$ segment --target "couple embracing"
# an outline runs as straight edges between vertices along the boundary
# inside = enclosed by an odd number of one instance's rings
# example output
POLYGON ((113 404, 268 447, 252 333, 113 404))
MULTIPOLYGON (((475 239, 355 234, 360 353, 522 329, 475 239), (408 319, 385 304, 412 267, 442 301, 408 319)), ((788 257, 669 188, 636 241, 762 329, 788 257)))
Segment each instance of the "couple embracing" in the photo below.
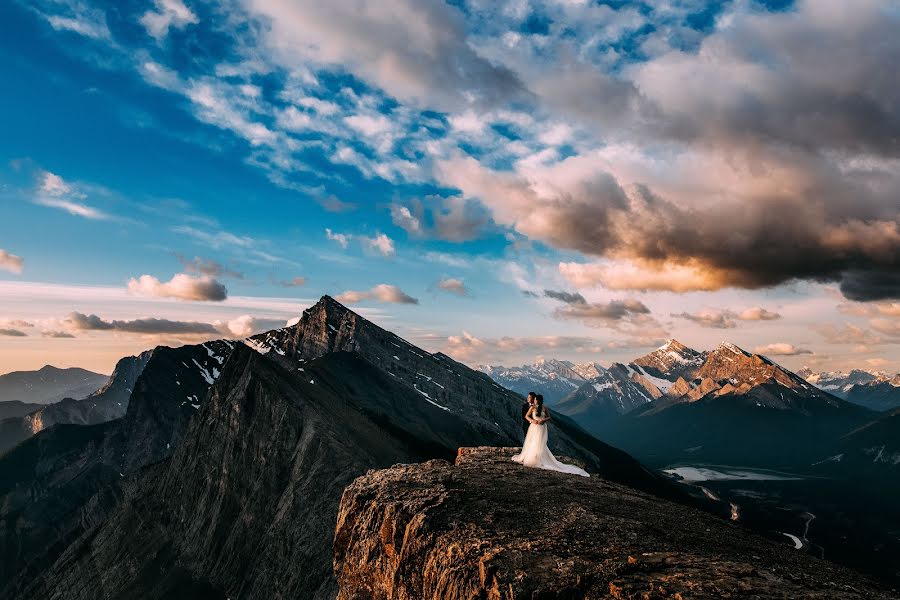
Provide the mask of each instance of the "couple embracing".
POLYGON ((525 438, 522 450, 519 454, 512 457, 513 461, 523 464, 524 466, 564 472, 589 477, 588 473, 579 467, 562 463, 558 461, 548 448, 548 427, 546 423, 551 420, 549 410, 544 406, 543 396, 534 392, 529 392, 526 404, 522 405, 523 427, 525 438))

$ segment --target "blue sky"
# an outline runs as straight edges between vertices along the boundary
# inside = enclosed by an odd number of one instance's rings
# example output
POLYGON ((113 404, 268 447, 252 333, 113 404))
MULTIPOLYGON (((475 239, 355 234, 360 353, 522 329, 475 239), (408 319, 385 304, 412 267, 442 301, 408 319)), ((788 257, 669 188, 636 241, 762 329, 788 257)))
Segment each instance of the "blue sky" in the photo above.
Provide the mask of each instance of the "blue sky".
POLYGON ((160 343, 176 344, 225 335, 235 337, 285 323, 326 292, 429 350, 442 350, 468 362, 525 362, 539 355, 605 362, 630 358, 673 336, 703 349, 726 339, 796 366, 897 369, 900 182, 898 84, 883 75, 900 55, 900 43, 889 40, 900 18, 893 2, 868 0, 852 8, 835 0, 816 2, 614 2, 385 0, 376 3, 246 0, 233 2, 41 0, 0 5, 0 66, 6 91, 0 102, 0 372, 55 363, 109 370, 118 357, 160 343))

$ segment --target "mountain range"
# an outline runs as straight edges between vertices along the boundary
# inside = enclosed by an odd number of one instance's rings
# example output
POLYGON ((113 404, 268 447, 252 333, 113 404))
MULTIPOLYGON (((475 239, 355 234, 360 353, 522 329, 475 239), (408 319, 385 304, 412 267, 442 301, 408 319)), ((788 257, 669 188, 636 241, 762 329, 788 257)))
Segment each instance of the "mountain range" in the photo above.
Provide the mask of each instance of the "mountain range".
MULTIPOLYGON (((106 422, 124 416, 134 385, 147 363, 153 351, 147 351, 138 356, 127 357, 120 360, 110 377, 100 376, 105 380, 96 387, 96 379, 92 378, 92 391, 82 396, 84 386, 68 389, 70 395, 56 402, 45 404, 0 403, 0 407, 6 406, 7 416, 0 416, 0 454, 36 433, 56 424, 94 424, 106 422)), ((22 373, 23 379, 34 380, 28 374, 36 375, 49 369, 45 367, 39 371, 22 373)))
MULTIPOLYGON (((521 444, 519 396, 443 354, 431 354, 382 329, 326 296, 293 326, 249 338, 242 343, 224 341, 152 351, 132 390, 124 417, 93 425, 59 424, 39 432, 0 457, 0 547, 5 558, 0 567, 0 598, 196 598, 255 597, 334 598, 337 590, 332 568, 331 543, 341 491, 355 478, 370 469, 437 458, 452 458, 460 446, 521 444)), ((594 473, 655 496, 693 503, 687 489, 644 467, 628 455, 595 439, 562 415, 550 425, 553 451, 576 458, 594 473)))
POLYGON ((523 395, 539 390, 548 405, 552 405, 578 388, 586 382, 600 375, 605 370, 599 364, 591 362, 577 364, 563 360, 540 358, 532 364, 515 367, 480 365, 475 368, 489 376, 495 381, 508 389, 523 395))
POLYGON ((886 412, 900 407, 900 373, 891 376, 883 372, 855 369, 847 373, 839 371, 816 373, 806 367, 797 372, 809 382, 834 395, 854 403, 877 411, 886 412))
MULTIPOLYGON (((338 591, 332 547, 341 496, 354 479, 374 469, 439 459, 452 460, 460 447, 509 447, 521 444, 521 395, 441 353, 430 354, 326 297, 305 311, 297 323, 236 342, 222 340, 174 348, 161 347, 121 361, 103 389, 69 406, 115 405, 122 412, 71 410, 47 424, 52 405, 41 409, 41 426, 0 457, 0 598, 334 598, 338 591)), ((667 513, 673 522, 689 522, 688 505, 743 523, 782 545, 793 543, 781 532, 797 527, 793 514, 783 516, 783 496, 773 497, 772 507, 709 483, 699 486, 641 464, 619 446, 660 467, 679 457, 735 456, 720 440, 729 439, 749 457, 751 432, 761 441, 757 453, 770 462, 783 453, 815 456, 818 481, 847 480, 847 470, 859 461, 873 462, 864 482, 895 473, 896 437, 878 444, 897 430, 896 414, 879 415, 834 397, 766 359, 728 344, 700 353, 673 341, 625 366, 574 365, 548 359, 532 366, 538 371, 581 383, 557 404, 550 426, 550 448, 618 487, 616 494, 640 494, 642 504, 667 513), (848 426, 847 432, 822 431, 832 444, 798 453, 779 437, 786 417, 795 435, 809 443, 802 423, 832 423, 835 414, 848 426), (702 438, 701 448, 684 454, 683 446, 702 438), (610 446, 589 432, 602 433, 610 446)), ((800 547, 806 553, 825 546, 836 559, 890 580, 890 563, 873 559, 878 548, 891 550, 894 489, 890 487, 878 509, 866 512, 865 540, 842 551, 837 541, 861 522, 845 515, 835 524, 822 508, 814 509, 832 537, 807 535, 821 544, 800 547)), ((700 537, 693 548, 720 551, 700 537)), ((458 510, 476 510, 475 505, 460 504, 458 510)))
MULTIPOLYGON (((765 357, 724 342, 711 351, 696 351, 673 339, 661 347, 626 364, 614 363, 608 369, 593 363, 598 372, 556 403, 557 412, 570 416, 589 431, 656 467, 680 460, 777 467, 808 465, 822 458, 833 447, 840 436, 877 418, 877 414, 814 385, 820 381, 808 372, 809 381, 765 357)), ((827 386, 839 385, 849 393, 857 389, 875 390, 875 384, 893 388, 889 380, 872 375, 865 377, 854 371, 851 380, 827 386)), ((545 389, 536 371, 528 385, 537 390, 545 389)), ((549 387, 559 380, 558 376, 548 380, 549 387)), ((493 373, 503 372, 497 367, 492 368, 493 373)))
POLYGON ((10 402, 27 402, 33 404, 45 404, 59 401, 65 398, 82 398, 99 389, 108 380, 108 376, 96 373, 80 368, 59 368, 47 365, 36 371, 17 371, 0 375, 0 411, 4 411, 3 404, 10 402))

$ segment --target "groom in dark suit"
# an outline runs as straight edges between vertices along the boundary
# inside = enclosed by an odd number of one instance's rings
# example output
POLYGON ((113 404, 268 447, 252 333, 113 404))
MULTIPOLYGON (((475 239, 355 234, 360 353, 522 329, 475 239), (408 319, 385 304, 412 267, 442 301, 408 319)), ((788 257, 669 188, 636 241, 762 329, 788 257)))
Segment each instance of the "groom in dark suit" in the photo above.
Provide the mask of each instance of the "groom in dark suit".
POLYGON ((536 393, 532 391, 528 393, 527 400, 522 406, 522 421, 523 439, 527 434, 530 423, 527 421, 526 416, 529 410, 536 400, 536 393))

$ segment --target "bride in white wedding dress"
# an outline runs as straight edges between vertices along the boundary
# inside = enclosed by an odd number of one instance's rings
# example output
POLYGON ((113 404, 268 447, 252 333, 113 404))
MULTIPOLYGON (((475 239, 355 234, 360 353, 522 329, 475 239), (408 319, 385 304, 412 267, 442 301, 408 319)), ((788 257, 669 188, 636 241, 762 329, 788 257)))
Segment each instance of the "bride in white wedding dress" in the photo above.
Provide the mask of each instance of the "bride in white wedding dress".
POLYGON ((528 467, 552 470, 589 477, 588 473, 579 467, 559 462, 548 448, 548 427, 545 423, 550 420, 549 412, 543 405, 543 397, 538 395, 535 404, 531 406, 525 416, 526 420, 530 423, 521 452, 511 459, 528 467))

